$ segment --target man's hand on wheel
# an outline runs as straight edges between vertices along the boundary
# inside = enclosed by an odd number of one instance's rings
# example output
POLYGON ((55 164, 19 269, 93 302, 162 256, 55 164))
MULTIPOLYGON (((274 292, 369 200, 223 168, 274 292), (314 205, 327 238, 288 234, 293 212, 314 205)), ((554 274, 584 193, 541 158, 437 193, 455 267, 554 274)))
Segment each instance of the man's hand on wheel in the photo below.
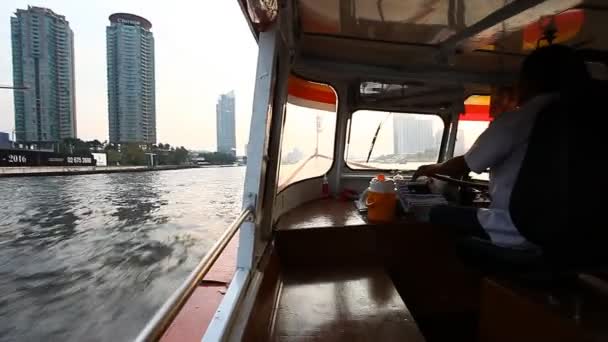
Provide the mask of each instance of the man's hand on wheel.
POLYGON ((431 176, 437 174, 439 169, 440 169, 441 164, 431 164, 427 165, 423 165, 418 168, 411 179, 415 180, 419 177, 424 176, 431 176))
POLYGON ((426 165, 420 166, 411 179, 415 180, 421 176, 426 176, 430 177, 439 174, 446 175, 455 178, 460 178, 465 175, 467 175, 470 171, 465 159, 464 156, 460 156, 451 159, 442 163, 426 165))

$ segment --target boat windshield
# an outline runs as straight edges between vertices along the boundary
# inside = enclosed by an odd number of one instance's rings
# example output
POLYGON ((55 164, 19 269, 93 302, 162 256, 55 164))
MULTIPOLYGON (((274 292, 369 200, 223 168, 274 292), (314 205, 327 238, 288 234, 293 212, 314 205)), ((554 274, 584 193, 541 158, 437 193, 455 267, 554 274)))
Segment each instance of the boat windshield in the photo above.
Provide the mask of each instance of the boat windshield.
POLYGON ((337 110, 337 99, 335 91, 331 86, 310 81, 291 75, 288 82, 288 98, 286 109, 279 169, 278 192, 284 189, 289 185, 305 179, 313 178, 322 176, 329 171, 333 163, 337 110))
POLYGON ((286 112, 283 139, 281 149, 281 159, 279 172, 278 189, 280 191, 289 185, 302 180, 322 176, 330 169, 333 163, 333 157, 336 121, 336 112, 288 103, 286 107, 286 112))
POLYGON ((439 149, 444 128, 443 120, 439 116, 426 114, 414 114, 361 110, 353 113, 350 123, 349 139, 345 152, 347 166, 355 170, 374 169, 414 171, 421 165, 438 162, 439 149))

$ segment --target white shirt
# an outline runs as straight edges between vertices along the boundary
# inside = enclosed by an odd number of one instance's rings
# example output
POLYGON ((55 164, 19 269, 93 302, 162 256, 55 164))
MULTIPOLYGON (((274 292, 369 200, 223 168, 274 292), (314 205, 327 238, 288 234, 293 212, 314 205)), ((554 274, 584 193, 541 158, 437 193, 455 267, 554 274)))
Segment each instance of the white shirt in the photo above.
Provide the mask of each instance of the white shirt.
POLYGON ((525 239, 516 228, 509 213, 509 205, 511 194, 519 173, 526 152, 528 140, 538 112, 552 100, 556 98, 556 94, 543 94, 529 100, 517 110, 500 114, 478 138, 464 157, 469 168, 476 173, 480 173, 489 168, 490 174, 489 192, 492 199, 491 205, 486 209, 479 209, 477 213, 478 220, 491 239, 494 244, 505 247, 516 248, 536 248, 533 244, 525 239))

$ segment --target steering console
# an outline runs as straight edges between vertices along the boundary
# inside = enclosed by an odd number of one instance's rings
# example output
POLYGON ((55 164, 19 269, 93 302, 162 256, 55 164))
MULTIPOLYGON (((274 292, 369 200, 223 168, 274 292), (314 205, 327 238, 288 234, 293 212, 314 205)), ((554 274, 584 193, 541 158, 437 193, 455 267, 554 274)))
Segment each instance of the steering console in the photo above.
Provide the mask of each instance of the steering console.
POLYGON ((465 206, 473 206, 476 199, 483 198, 489 198, 488 192, 489 188, 488 182, 480 181, 473 181, 467 176, 462 178, 466 179, 459 179, 444 175, 437 174, 430 177, 445 183, 444 188, 441 190, 449 201, 454 201, 465 206))

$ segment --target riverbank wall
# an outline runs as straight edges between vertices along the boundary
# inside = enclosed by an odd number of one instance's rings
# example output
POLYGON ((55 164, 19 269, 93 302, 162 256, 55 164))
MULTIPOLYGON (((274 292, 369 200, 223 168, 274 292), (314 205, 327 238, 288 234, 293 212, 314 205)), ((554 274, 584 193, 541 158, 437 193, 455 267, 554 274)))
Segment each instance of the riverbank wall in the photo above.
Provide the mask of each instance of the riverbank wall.
POLYGON ((163 165, 151 168, 146 166, 61 166, 51 166, 29 167, 0 167, 0 178, 11 177, 51 176, 58 176, 81 175, 91 174, 112 173, 139 172, 174 170, 195 168, 199 168, 199 166, 193 165, 163 165))

